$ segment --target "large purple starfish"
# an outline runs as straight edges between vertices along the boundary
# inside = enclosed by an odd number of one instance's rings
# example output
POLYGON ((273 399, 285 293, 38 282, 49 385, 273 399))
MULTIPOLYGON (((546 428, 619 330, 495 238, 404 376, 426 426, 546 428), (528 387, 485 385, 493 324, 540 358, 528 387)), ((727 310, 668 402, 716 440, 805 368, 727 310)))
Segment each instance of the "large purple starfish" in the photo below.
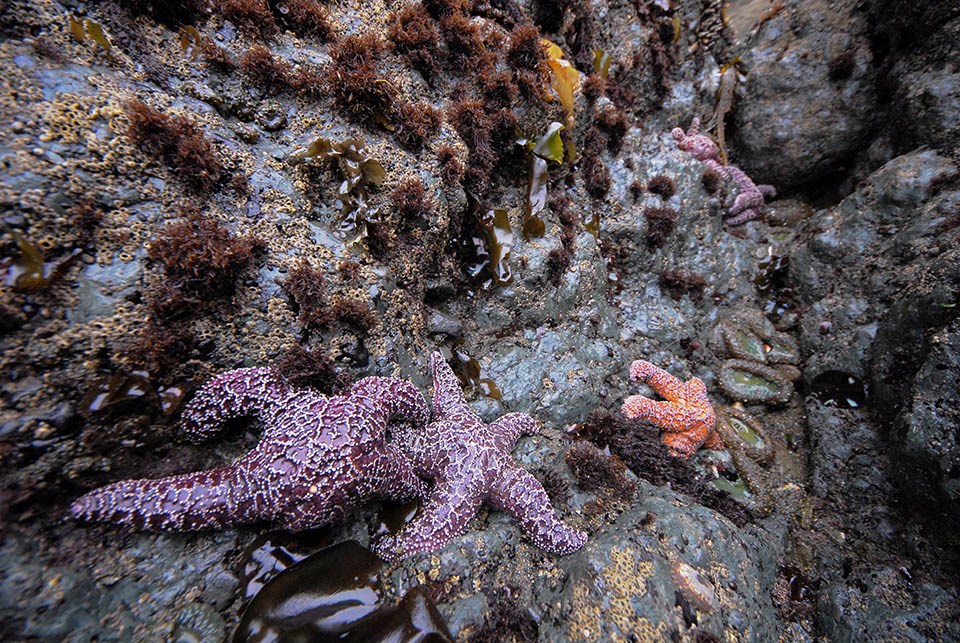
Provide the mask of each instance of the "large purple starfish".
POLYGON ((740 190, 733 203, 727 205, 730 218, 725 221, 731 226, 742 224, 759 216, 759 210, 765 203, 765 197, 772 198, 777 194, 773 186, 765 184, 757 185, 749 176, 736 166, 723 164, 720 158, 720 150, 716 143, 708 136, 699 134, 700 119, 695 116, 687 133, 680 127, 674 128, 671 133, 680 149, 687 152, 716 172, 725 180, 733 180, 740 190))
POLYGON ((535 545, 562 556, 578 550, 586 541, 586 533, 567 526, 555 516, 548 496, 540 482, 512 459, 511 451, 519 436, 537 433, 540 424, 527 414, 509 413, 487 426, 467 404, 458 381, 440 353, 436 352, 430 357, 434 388, 432 422, 422 429, 392 424, 393 441, 413 462, 416 473, 434 481, 435 486, 413 520, 396 535, 384 537, 375 547, 376 553, 386 560, 440 548, 463 533, 482 503, 514 515, 535 545))
POLYGON ((254 415, 265 424, 262 436, 256 448, 230 465, 217 469, 155 479, 124 480, 88 493, 73 503, 71 510, 75 517, 88 520, 112 521, 155 530, 184 530, 212 528, 268 520, 294 531, 341 521, 352 509, 374 498, 405 500, 426 496, 427 486, 414 473, 409 461, 384 438, 390 420, 425 425, 430 413, 422 394, 411 384, 401 379, 372 377, 359 380, 345 395, 328 397, 311 390, 293 388, 278 374, 270 368, 249 368, 222 373, 202 387, 184 410, 182 427, 187 437, 195 443, 213 436, 230 418, 254 415))

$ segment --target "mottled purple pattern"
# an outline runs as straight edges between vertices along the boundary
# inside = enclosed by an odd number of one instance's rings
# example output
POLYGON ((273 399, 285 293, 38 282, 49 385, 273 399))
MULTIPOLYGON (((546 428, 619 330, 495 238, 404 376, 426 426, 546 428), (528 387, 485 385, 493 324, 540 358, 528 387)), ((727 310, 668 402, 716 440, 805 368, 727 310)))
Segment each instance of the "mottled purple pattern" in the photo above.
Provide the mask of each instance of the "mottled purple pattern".
POLYGON ((524 413, 509 413, 488 426, 468 406, 455 376, 439 352, 430 357, 434 386, 433 421, 422 429, 399 426, 394 430, 394 442, 413 462, 416 473, 435 482, 434 488, 414 519, 396 535, 383 538, 374 549, 385 560, 441 548, 464 532, 482 503, 514 515, 536 546, 563 556, 579 549, 586 541, 586 533, 567 526, 555 516, 548 497, 538 480, 512 460, 511 451, 519 436, 537 433, 540 424, 524 413))
POLYGON ((111 521, 154 530, 185 530, 215 528, 264 520, 294 531, 338 522, 357 506, 378 498, 402 501, 425 496, 427 489, 396 446, 384 442, 389 421, 425 424, 430 417, 426 401, 415 387, 402 379, 370 377, 359 381, 343 396, 327 397, 314 391, 294 389, 269 368, 250 368, 220 374, 202 387, 184 410, 182 428, 190 439, 197 442, 211 437, 231 418, 252 415, 260 419, 265 427, 257 447, 231 465, 217 469, 162 478, 120 481, 84 495, 71 506, 72 515, 83 520, 111 521))
POLYGON ((699 134, 700 118, 694 118, 688 131, 684 132, 682 128, 674 128, 671 133, 680 149, 687 152, 716 172, 725 180, 733 180, 737 185, 740 192, 732 204, 728 204, 729 217, 725 222, 730 225, 739 225, 759 216, 759 209, 765 204, 765 197, 772 198, 777 194, 773 186, 764 184, 758 185, 738 167, 731 165, 724 165, 721 160, 719 148, 715 142, 707 136, 699 134))

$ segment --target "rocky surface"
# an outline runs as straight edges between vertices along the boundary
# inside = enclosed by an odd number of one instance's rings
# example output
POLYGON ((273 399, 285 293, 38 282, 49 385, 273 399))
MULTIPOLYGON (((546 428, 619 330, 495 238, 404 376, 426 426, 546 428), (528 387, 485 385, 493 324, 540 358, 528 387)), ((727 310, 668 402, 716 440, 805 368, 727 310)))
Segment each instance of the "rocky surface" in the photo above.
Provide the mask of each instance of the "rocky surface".
POLYGON ((864 146, 880 115, 874 107, 878 101, 868 23, 856 2, 817 2, 780 2, 782 8, 761 26, 749 41, 749 48, 744 54, 743 63, 748 72, 736 115, 736 160, 759 183, 772 183, 781 191, 838 172, 864 146))
MULTIPOLYGON (((189 534, 147 534, 74 524, 65 517, 70 501, 90 489, 121 478, 161 476, 215 466, 248 450, 261 427, 251 423, 201 448, 178 441, 178 407, 192 388, 230 367, 278 365, 334 389, 339 381, 319 359, 306 369, 300 349, 328 358, 343 379, 388 374, 408 378, 428 394, 427 356, 442 347, 461 368, 471 406, 488 422, 510 411, 528 412, 546 425, 539 435, 520 439, 512 457, 542 480, 561 518, 591 537, 581 552, 557 558, 533 546, 509 516, 483 509, 464 535, 442 549, 383 565, 384 601, 394 605, 414 587, 427 592, 457 640, 678 640, 957 639, 956 534, 939 527, 957 519, 958 168, 949 134, 958 117, 952 16, 931 9, 942 27, 926 51, 915 33, 880 53, 876 37, 916 14, 859 12, 852 3, 786 3, 737 47, 705 3, 631 3, 612 0, 559 8, 550 3, 475 3, 470 18, 503 52, 517 25, 531 19, 588 74, 597 48, 611 55, 610 73, 577 91, 571 135, 580 154, 576 164, 550 162, 544 237, 522 237, 528 159, 508 141, 495 169, 473 165, 478 151, 453 109, 462 94, 475 92, 469 56, 426 76, 398 51, 385 51, 376 65, 398 100, 425 101, 441 111, 442 122, 417 150, 376 118, 359 122, 333 88, 276 88, 248 70, 205 62, 179 27, 109 5, 7 2, 0 10, 4 89, 0 102, 0 231, 7 278, 0 292, 0 344, 6 377, 0 390, 0 635, 15 640, 216 640, 232 635, 246 603, 242 573, 260 528, 189 534), (700 377, 718 409, 732 403, 717 381, 728 356, 716 334, 726 324, 746 333, 762 310, 800 344, 802 360, 769 376, 796 389, 785 402, 751 403, 747 411, 767 428, 775 457, 759 464, 731 446, 730 455, 703 453, 689 465, 666 461, 653 427, 627 426, 618 437, 598 432, 597 411, 616 412, 627 395, 653 393, 628 381, 630 361, 644 358, 682 379, 700 377), (669 130, 713 113, 722 68, 737 53, 747 71, 728 121, 731 161, 778 188, 808 185, 735 231, 723 226, 723 207, 735 188, 711 183, 700 163, 677 149, 669 130), (134 97, 163 113, 192 119, 209 140, 223 173, 206 193, 167 156, 145 152, 129 135, 134 97), (344 165, 296 155, 320 136, 337 143, 359 136, 385 176, 346 195, 378 211, 362 229, 342 231, 344 165), (161 250, 184 220, 209 233, 230 271, 208 259, 198 276, 161 250), (872 106, 883 83, 899 77, 890 102, 905 109, 911 123, 894 136, 872 106), (477 244, 508 266, 513 279, 498 283, 470 249, 477 244), (69 13, 89 17, 111 39, 109 53, 81 20, 82 40, 71 32, 69 13), (702 476, 745 503, 732 511, 694 483, 702 476), (470 213, 505 208, 510 235, 470 213), (244 255, 222 237, 261 240, 244 255), (831 172, 844 178, 825 187, 808 187, 831 172)), ((237 18, 202 11, 189 23, 236 62, 258 42, 298 69, 330 63, 344 35, 388 32, 393 4, 330 3, 332 38, 286 28, 260 39, 237 18)), ((511 109, 528 136, 566 118, 560 105, 516 93, 511 109)), ((372 506, 323 537, 366 544, 383 527, 372 506)))

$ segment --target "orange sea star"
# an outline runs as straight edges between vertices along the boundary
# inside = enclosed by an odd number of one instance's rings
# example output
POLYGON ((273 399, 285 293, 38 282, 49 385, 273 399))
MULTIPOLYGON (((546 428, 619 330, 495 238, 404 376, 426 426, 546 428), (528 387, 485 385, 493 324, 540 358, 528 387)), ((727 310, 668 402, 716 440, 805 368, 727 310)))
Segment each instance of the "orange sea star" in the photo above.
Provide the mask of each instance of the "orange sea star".
POLYGON ((631 365, 630 371, 632 379, 646 382, 667 401, 656 401, 640 395, 628 396, 621 409, 626 417, 648 421, 663 430, 661 440, 673 457, 689 458, 701 447, 711 449, 724 449, 723 444, 715 429, 716 415, 706 393, 706 387, 703 381, 695 377, 685 383, 645 360, 636 360, 631 365))

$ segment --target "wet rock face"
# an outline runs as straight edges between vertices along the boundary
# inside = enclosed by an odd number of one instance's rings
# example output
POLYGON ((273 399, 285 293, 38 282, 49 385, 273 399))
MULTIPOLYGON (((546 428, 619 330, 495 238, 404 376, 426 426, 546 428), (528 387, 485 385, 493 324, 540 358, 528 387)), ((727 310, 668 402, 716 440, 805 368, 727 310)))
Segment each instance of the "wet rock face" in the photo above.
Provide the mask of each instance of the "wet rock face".
MULTIPOLYGON (((916 315, 930 316, 944 307, 910 305, 901 300, 915 298, 917 304, 926 302, 943 282, 934 266, 950 264, 949 232, 943 233, 959 198, 957 192, 945 191, 930 197, 931 186, 941 177, 956 172, 953 162, 928 150, 898 157, 870 176, 862 187, 834 208, 819 212, 809 220, 812 234, 790 257, 790 279, 796 283, 799 296, 810 307, 802 321, 801 347, 806 359, 805 377, 809 381, 827 370, 837 370, 864 379, 869 375, 871 359, 878 362, 872 369, 878 373, 891 372, 901 384, 896 391, 873 391, 872 402, 890 404, 903 398, 903 367, 916 351, 908 347, 923 339, 919 329, 945 323, 944 317, 920 323, 916 315), (888 340, 875 346, 880 321, 895 308, 902 307, 907 317, 913 316, 914 322, 904 321, 888 340)), ((875 379, 872 386, 884 385, 875 379)))
MULTIPOLYGON (((957 479, 960 475, 960 450, 954 437, 958 430, 957 406, 960 279, 956 221, 960 192, 947 178, 956 175, 956 164, 932 151, 920 151, 897 157, 872 174, 859 189, 834 208, 820 211, 809 220, 811 234, 791 256, 791 276, 807 309, 801 323, 801 351, 806 357, 806 389, 812 393, 807 403, 812 489, 817 496, 848 503, 846 526, 851 541, 924 552, 944 548, 939 560, 948 567, 955 535, 943 533, 942 524, 955 524, 960 512, 957 479), (840 403, 851 395, 817 395, 818 387, 833 379, 835 388, 862 381, 867 391, 865 408, 840 403), (892 499, 899 495, 906 514, 900 516, 892 499)), ((832 578, 838 585, 825 594, 823 618, 834 618, 830 626, 856 633, 863 611, 876 608, 847 595, 853 580, 832 578), (848 617, 852 608, 860 616, 848 617)))
POLYGON ((931 350, 913 381, 911 403, 897 418, 890 435, 895 453, 894 470, 904 495, 944 519, 934 524, 955 524, 960 514, 960 446, 956 437, 960 434, 960 320, 955 319, 947 328, 935 334, 930 340, 931 350))
POLYGON ((857 588, 842 582, 821 589, 817 620, 822 624, 824 637, 832 641, 849 641, 873 639, 918 641, 923 640, 950 640, 957 636, 958 607, 952 593, 929 583, 915 583, 911 573, 905 568, 885 567, 874 573, 857 588))
POLYGON ((617 521, 596 533, 585 548, 562 562, 570 577, 552 601, 569 606, 570 614, 560 623, 540 627, 540 640, 596 640, 608 637, 612 640, 668 640, 673 637, 712 635, 718 639, 739 638, 747 631, 759 641, 777 637, 778 625, 769 592, 775 570, 770 545, 748 535, 704 510, 678 511, 667 497, 650 496, 650 487, 643 482, 639 501, 618 517, 617 521))
POLYGON ((758 182, 771 183, 779 190, 811 181, 836 170, 861 147, 872 126, 877 99, 866 22, 852 1, 830 3, 819 1, 791 3, 764 25, 742 55, 748 74, 744 87, 745 93, 736 110, 735 161, 758 182))
POLYGON ((935 0, 876 0, 865 7, 870 21, 877 33, 883 37, 887 46, 911 47, 924 42, 929 37, 930 31, 960 15, 960 4, 935 0))
POLYGON ((895 139, 900 149, 907 150, 925 144, 950 154, 960 142, 960 17, 945 23, 933 22, 930 26, 936 30, 932 36, 925 37, 914 50, 895 63, 889 74, 889 83, 896 88, 890 113, 895 139))

